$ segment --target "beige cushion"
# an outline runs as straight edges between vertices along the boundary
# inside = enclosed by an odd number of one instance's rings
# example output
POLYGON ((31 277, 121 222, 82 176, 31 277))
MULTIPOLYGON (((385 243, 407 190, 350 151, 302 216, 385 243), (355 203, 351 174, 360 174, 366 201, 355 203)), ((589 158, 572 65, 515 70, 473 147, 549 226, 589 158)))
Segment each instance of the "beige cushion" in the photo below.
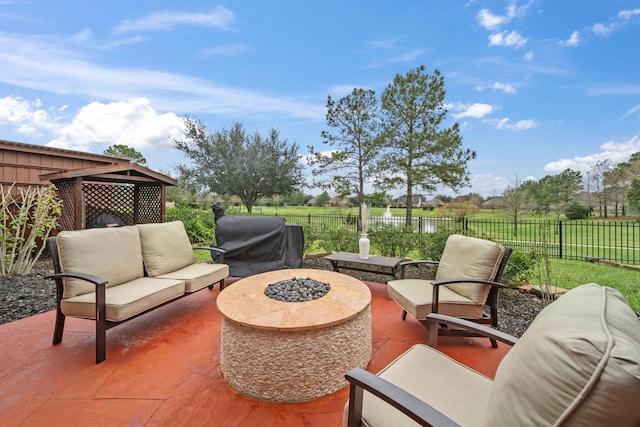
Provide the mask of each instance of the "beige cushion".
POLYGON ((139 231, 145 267, 149 276, 153 277, 158 276, 178 270, 191 264, 195 263, 195 259, 192 247, 185 230, 183 223, 179 221, 164 223, 142 224, 135 225, 139 231))
MULTIPOLYGON (((419 344, 412 347, 384 369, 378 375, 431 405, 461 425, 481 425, 485 415, 487 400, 491 390, 491 380, 438 351, 426 345, 419 344)), ((375 396, 365 392, 363 399, 363 420, 366 426, 383 426, 387 427, 414 426, 419 425, 375 396)), ((346 407, 345 409, 345 427, 346 425, 346 407)))
MULTIPOLYGON (((414 279, 388 281, 387 288, 389 296, 399 303, 406 312, 418 319, 425 319, 432 311, 432 304, 433 288, 430 280, 414 279)), ((476 304, 468 298, 449 289, 445 286, 441 286, 440 289, 438 310, 440 314, 444 314, 456 317, 481 318, 483 313, 483 305, 476 304)))
MULTIPOLYGON (((110 321, 120 321, 131 317, 146 310, 183 295, 185 291, 184 281, 143 277, 106 289, 106 318, 110 321)), ((64 314, 68 316, 95 319, 95 291, 61 301, 61 308, 64 314)))
MULTIPOLYGON (((501 261, 504 255, 504 247, 492 241, 455 234, 452 234, 447 240, 443 254, 440 260, 436 274, 436 280, 462 278, 471 278, 483 280, 491 280, 495 278, 501 261)), ((490 290, 489 286, 481 286, 461 283, 446 286, 458 293, 472 300, 477 304, 484 304, 490 290)))
MULTIPOLYGON (((61 269, 65 273, 88 273, 102 278, 108 281, 106 287, 111 287, 143 276, 143 267, 138 230, 134 227, 118 227, 116 228, 101 228, 71 231, 62 231, 57 235, 57 240, 61 269)), ((64 293, 63 298, 69 298, 95 291, 95 285, 82 280, 65 278, 64 283, 64 293)))
POLYGON ((195 263, 173 272, 157 276, 157 278, 175 279, 185 281, 187 293, 194 292, 203 288, 221 281, 229 275, 229 267, 225 264, 217 264, 195 263))
POLYGON ((640 324, 636 315, 617 290, 593 284, 589 284, 573 289, 545 308, 538 316, 520 340, 507 355, 498 368, 487 413, 486 426, 508 425, 617 426, 640 426, 640 324))

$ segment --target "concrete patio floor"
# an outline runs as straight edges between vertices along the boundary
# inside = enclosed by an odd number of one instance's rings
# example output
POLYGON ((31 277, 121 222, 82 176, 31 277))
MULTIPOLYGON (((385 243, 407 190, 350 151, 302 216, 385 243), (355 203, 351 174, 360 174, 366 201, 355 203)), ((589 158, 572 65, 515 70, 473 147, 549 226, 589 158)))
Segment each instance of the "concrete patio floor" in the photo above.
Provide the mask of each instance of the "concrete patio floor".
MULTIPOLYGON (((51 345, 55 316, 53 311, 0 326, 0 426, 213 426, 341 426, 343 408, 348 396, 348 386, 330 395, 301 403, 278 403, 262 401, 242 395, 228 385, 220 371, 219 360, 221 318, 215 304, 219 290, 204 290, 107 331, 107 360, 95 365, 94 322, 68 317, 62 344, 55 346, 51 345)), ((387 298, 386 285, 367 283, 372 292, 373 357, 367 369, 376 373, 415 343, 427 343, 428 331, 414 319, 401 320, 399 305, 387 298)), ((499 362, 510 347, 500 343, 498 349, 492 349, 488 340, 477 338, 442 337, 439 341, 439 350, 492 378, 499 362)))

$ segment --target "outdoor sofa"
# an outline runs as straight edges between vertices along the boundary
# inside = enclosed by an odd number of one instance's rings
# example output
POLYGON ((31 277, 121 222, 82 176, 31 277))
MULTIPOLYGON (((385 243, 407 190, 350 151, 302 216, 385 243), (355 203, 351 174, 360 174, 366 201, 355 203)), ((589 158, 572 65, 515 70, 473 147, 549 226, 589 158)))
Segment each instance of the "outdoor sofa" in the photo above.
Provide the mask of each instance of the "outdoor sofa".
POLYGON ((224 249, 207 247, 202 249, 219 251, 218 263, 197 263, 182 221, 164 223, 142 224, 132 226, 101 228, 61 232, 55 237, 48 238, 48 244, 54 265, 54 274, 46 277, 55 280, 57 308, 53 344, 59 344, 62 340, 65 320, 67 316, 96 320, 96 364, 106 359, 106 330, 154 309, 205 288, 212 289, 217 282, 223 288, 224 280, 229 274, 228 266, 224 262, 224 249))

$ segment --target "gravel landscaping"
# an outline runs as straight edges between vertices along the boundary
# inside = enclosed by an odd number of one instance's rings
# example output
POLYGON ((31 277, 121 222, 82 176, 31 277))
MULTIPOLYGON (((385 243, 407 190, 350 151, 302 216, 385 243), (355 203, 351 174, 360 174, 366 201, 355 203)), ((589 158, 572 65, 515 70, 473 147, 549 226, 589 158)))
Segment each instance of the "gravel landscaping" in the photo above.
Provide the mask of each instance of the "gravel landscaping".
MULTIPOLYGON (((8 278, 0 278, 0 324, 6 323, 55 309, 55 287, 52 280, 43 279, 45 275, 54 273, 49 259, 43 259, 36 264, 33 271, 27 275, 8 278)), ((502 290, 499 305, 499 329, 515 336, 521 336, 533 319, 543 307, 543 301, 533 294, 514 289, 502 290)), ((348 273, 361 280, 384 283, 389 280, 388 276, 371 273, 354 271, 348 273)), ((331 270, 330 264, 318 257, 310 257, 304 261, 303 268, 322 269, 331 270)), ((409 270, 406 275, 418 274, 409 270)), ((397 314, 400 315, 400 307, 397 314)))

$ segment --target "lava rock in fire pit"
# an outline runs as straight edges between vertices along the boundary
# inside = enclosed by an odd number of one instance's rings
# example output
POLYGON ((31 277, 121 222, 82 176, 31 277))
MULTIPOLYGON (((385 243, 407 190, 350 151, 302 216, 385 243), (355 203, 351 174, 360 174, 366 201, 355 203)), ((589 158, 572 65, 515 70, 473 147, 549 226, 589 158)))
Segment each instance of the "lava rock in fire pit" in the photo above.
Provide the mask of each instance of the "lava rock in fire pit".
POLYGON ((297 278, 293 278, 268 285, 265 289, 264 293, 267 297, 284 302, 299 302, 312 300, 321 298, 328 293, 330 289, 330 285, 310 278, 297 278))

